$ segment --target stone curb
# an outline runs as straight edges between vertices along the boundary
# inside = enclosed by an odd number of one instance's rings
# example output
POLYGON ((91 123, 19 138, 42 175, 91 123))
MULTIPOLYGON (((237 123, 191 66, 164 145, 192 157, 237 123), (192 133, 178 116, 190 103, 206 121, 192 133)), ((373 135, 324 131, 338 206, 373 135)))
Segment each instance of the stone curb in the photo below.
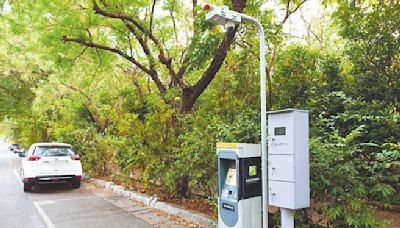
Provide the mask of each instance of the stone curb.
POLYGON ((186 210, 170 204, 164 202, 158 201, 158 197, 154 196, 149 196, 145 194, 133 191, 125 190, 123 186, 117 185, 112 182, 108 182, 100 179, 86 177, 85 179, 89 182, 103 188, 108 189, 119 195, 123 196, 129 199, 142 203, 148 207, 157 209, 166 213, 174 215, 199 224, 206 227, 216 227, 216 221, 213 220, 199 213, 194 212, 186 210))

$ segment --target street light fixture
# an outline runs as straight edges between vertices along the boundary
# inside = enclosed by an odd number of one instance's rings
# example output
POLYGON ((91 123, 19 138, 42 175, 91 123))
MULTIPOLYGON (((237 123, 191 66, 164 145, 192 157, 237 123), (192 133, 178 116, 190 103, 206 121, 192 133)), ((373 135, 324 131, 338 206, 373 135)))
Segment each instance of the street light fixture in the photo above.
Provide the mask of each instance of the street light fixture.
POLYGON ((241 23, 241 17, 240 13, 233 11, 229 10, 228 6, 217 7, 207 4, 206 4, 202 7, 207 11, 209 11, 206 16, 206 21, 210 21, 216 24, 222 25, 227 28, 232 28, 236 25, 241 23))
POLYGON ((267 177, 268 173, 267 160, 267 126, 266 119, 267 121, 266 104, 266 63, 265 56, 266 52, 265 45, 265 37, 264 30, 260 22, 256 19, 250 16, 239 13, 231 10, 226 6, 218 7, 208 4, 204 4, 203 9, 207 11, 206 20, 217 24, 222 25, 226 28, 232 28, 241 23, 242 22, 247 22, 251 23, 255 25, 258 31, 259 42, 260 48, 260 88, 261 110, 261 148, 262 156, 261 160, 262 166, 262 219, 263 227, 266 228, 268 227, 268 182, 267 177))

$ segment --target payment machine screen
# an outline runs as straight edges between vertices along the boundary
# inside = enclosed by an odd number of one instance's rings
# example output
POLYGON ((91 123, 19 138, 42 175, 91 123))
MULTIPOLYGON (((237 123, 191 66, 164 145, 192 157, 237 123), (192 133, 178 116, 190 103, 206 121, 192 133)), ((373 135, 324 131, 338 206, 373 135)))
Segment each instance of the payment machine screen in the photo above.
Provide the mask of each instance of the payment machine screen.
POLYGON ((237 186, 236 185, 236 169, 234 168, 229 168, 227 173, 225 181, 225 185, 237 186))
MULTIPOLYGON (((220 170, 221 172, 219 178, 221 178, 220 187, 221 188, 220 193, 221 200, 225 200, 225 203, 232 203, 237 202, 238 198, 238 177, 237 160, 231 159, 220 159, 220 165, 221 169, 220 170)), ((229 211, 231 209, 225 208, 229 211)))
POLYGON ((286 127, 277 127, 275 128, 274 129, 274 134, 275 136, 279 136, 286 135, 286 127))

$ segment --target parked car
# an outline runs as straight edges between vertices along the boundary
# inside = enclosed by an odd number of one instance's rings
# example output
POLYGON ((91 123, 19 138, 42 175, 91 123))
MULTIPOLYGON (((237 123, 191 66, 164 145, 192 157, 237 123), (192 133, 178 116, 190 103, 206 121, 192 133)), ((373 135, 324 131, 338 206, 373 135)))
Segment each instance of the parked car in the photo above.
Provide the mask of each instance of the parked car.
POLYGON ((82 167, 79 155, 74 152, 71 145, 63 143, 36 143, 31 146, 27 152, 26 155, 21 161, 22 166, 21 171, 21 177, 24 184, 24 191, 31 191, 33 186, 39 184, 64 183, 68 182, 71 183, 73 188, 79 188, 81 183, 82 171, 82 167))
POLYGON ((16 155, 17 153, 19 157, 25 157, 26 155, 26 149, 22 148, 18 149, 20 150, 14 150, 14 152, 16 155))
POLYGON ((20 148, 19 144, 14 143, 10 145, 9 148, 10 152, 12 152, 16 153, 17 149, 19 152, 20 148))

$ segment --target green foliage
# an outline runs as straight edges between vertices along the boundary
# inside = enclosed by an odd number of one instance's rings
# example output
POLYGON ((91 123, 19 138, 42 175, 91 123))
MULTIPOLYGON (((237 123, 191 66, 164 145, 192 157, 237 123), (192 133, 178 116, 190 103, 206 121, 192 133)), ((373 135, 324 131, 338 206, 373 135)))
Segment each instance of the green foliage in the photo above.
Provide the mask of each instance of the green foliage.
POLYGON ((311 94, 316 92, 314 88, 322 83, 321 73, 318 71, 317 67, 319 56, 317 51, 303 46, 294 46, 289 48, 279 56, 276 65, 277 69, 274 75, 277 93, 275 100, 282 107, 304 107, 311 94))
POLYGON ((399 82, 400 68, 399 60, 400 38, 400 15, 399 3, 382 3, 382 2, 371 7, 365 7, 365 4, 357 4, 352 7, 343 3, 336 14, 337 20, 341 25, 341 33, 348 41, 347 54, 354 65, 352 72, 355 77, 356 83, 355 88, 356 94, 367 101, 372 101, 377 100, 395 105, 398 111, 400 106, 399 103, 400 86, 399 82))
MULTIPOLYGON (((374 218, 374 207, 369 204, 371 201, 390 202, 395 193, 393 186, 395 186, 394 182, 388 185, 382 175, 390 175, 391 180, 397 182, 399 177, 386 168, 381 166, 382 162, 375 157, 368 157, 370 152, 368 145, 348 143, 346 138, 337 135, 324 140, 323 137, 312 138, 310 146, 311 156, 311 183, 312 195, 314 195, 314 210, 318 212, 319 219, 329 217, 329 224, 337 226, 374 227, 383 226, 380 221, 374 218)), ((356 129, 348 135, 351 135, 360 129, 356 129)), ((398 155, 400 151, 394 152, 398 155)))
MULTIPOLYGON (((184 88, 199 79, 210 62, 224 35, 223 30, 204 21, 204 13, 198 5, 192 10, 185 1, 164 1, 155 9, 164 11, 152 20, 149 15, 153 1, 141 0, 137 1, 97 1, 112 12, 122 12, 140 21, 146 30, 152 32, 168 50, 168 61, 175 62, 187 61, 188 65, 182 87, 174 85, 164 64, 156 60, 159 53, 157 45, 150 40, 149 49, 157 53, 150 57, 141 52, 142 48, 122 21, 103 17, 94 13, 92 1, 41 1, 34 3, 23 1, 11 1, 13 12, 1 14, 1 23, 6 33, 0 35, 0 41, 3 48, 0 52, 0 115, 4 120, 2 127, 17 141, 26 146, 39 141, 60 141, 72 144, 82 157, 84 169, 92 175, 122 177, 129 183, 136 181, 143 182, 148 189, 158 188, 174 197, 206 197, 210 205, 216 206, 216 167, 215 144, 222 141, 229 142, 260 143, 258 39, 254 27, 243 25, 219 72, 198 100, 190 113, 181 113, 180 108, 184 88), (172 85, 160 94, 153 82, 140 70, 121 58, 108 52, 63 42, 63 35, 70 35, 82 41, 93 41, 123 50, 147 65, 154 64, 163 83, 172 85), (190 58, 184 61, 186 52, 190 58)), ((340 1, 335 17, 336 21, 323 35, 330 36, 327 41, 307 39, 310 45, 285 44, 281 24, 275 20, 273 12, 261 9, 264 1, 248 0, 245 12, 260 19, 266 30, 269 46, 275 47, 267 57, 271 64, 273 109, 298 108, 310 110, 310 134, 312 208, 297 212, 296 222, 305 226, 322 224, 338 227, 380 227, 383 223, 375 218, 372 202, 379 205, 400 204, 400 161, 399 66, 399 7, 385 4, 373 6, 340 1), (339 28, 343 40, 334 40, 335 28, 339 28)), ((315 25, 322 33, 331 20, 327 13, 322 25, 315 25)), ((298 1, 292 1, 288 10, 293 10, 298 1)), ((278 221, 274 216, 270 225, 275 227, 278 221)), ((229 5, 232 1, 213 1, 219 4, 225 3, 229 5)), ((137 36, 149 38, 142 31, 137 36)))

